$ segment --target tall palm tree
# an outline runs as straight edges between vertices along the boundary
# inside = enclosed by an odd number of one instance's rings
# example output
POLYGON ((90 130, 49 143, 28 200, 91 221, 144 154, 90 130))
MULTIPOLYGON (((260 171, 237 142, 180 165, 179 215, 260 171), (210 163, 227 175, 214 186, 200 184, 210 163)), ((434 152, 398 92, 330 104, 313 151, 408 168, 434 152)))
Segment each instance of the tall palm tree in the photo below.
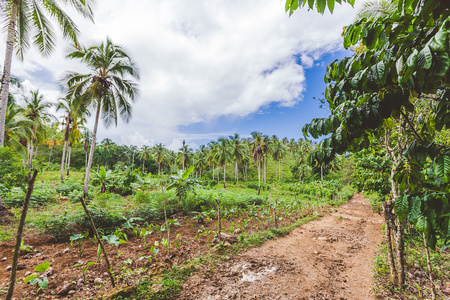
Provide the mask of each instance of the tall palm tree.
POLYGON ((16 105, 8 105, 6 112, 5 127, 5 146, 10 147, 19 153, 25 160, 27 156, 27 152, 25 147, 21 142, 27 140, 32 134, 31 128, 33 124, 33 121, 26 117, 24 112, 24 108, 16 105))
POLYGON ((192 155, 193 151, 191 147, 190 149, 189 146, 185 144, 184 140, 183 143, 183 145, 179 150, 177 157, 177 161, 182 170, 188 169, 187 168, 187 166, 190 165, 190 164, 192 160, 192 155))
POLYGON ((76 46, 78 45, 77 38, 79 31, 76 25, 73 21, 59 5, 58 1, 73 6, 75 10, 83 16, 93 21, 93 14, 90 6, 93 0, 73 0, 69 1, 45 0, 13 0, 9 1, 2 1, 2 8, 1 13, 2 19, 6 20, 5 28, 7 28, 6 47, 0 96, 0 147, 4 145, 5 119, 11 75, 12 59, 14 47, 16 47, 19 58, 23 59, 24 52, 29 48, 31 43, 36 44, 40 52, 48 56, 54 48, 55 44, 55 39, 51 23, 49 17, 55 21, 60 28, 64 37, 70 38, 76 46))
POLYGON ((239 137, 239 134, 235 133, 234 135, 229 137, 230 139, 231 152, 235 162, 235 183, 238 183, 239 180, 238 163, 241 163, 243 161, 246 154, 248 150, 244 143, 242 141, 239 137))
POLYGON ((398 4, 398 0, 371 0, 366 2, 365 2, 363 6, 357 14, 357 18, 360 19, 366 18, 368 19, 372 18, 376 18, 387 15, 397 10, 398 4))
POLYGON ((117 125, 118 114, 127 123, 130 119, 132 114, 130 101, 134 101, 137 94, 137 87, 132 79, 126 79, 127 75, 135 79, 139 78, 138 72, 131 58, 121 46, 116 45, 108 38, 101 45, 88 48, 81 47, 70 53, 67 57, 73 59, 78 59, 89 67, 91 71, 86 74, 81 74, 74 72, 67 73, 63 80, 68 85, 68 96, 73 97, 80 100, 83 104, 96 110, 94 129, 92 133, 92 139, 88 163, 84 185, 84 193, 86 197, 88 193, 89 178, 95 146, 97 132, 100 115, 102 111, 102 120, 106 127, 113 124, 117 125))
POLYGON ((262 148, 262 134, 259 132, 253 132, 251 133, 252 139, 251 152, 253 156, 254 161, 257 166, 258 178, 258 195, 260 194, 261 178, 261 168, 262 148))
POLYGON ((166 152, 166 149, 162 143, 160 143, 153 147, 152 152, 155 159, 158 165, 158 175, 162 174, 161 173, 161 167, 164 161, 164 157, 166 152))
POLYGON ((151 157, 151 148, 148 146, 144 145, 141 149, 140 154, 139 152, 139 157, 142 161, 142 171, 144 174, 145 168, 145 161, 150 159, 151 157))
POLYGON ((57 111, 62 110, 65 112, 64 121, 65 127, 64 131, 63 146, 62 158, 61 162, 60 179, 62 183, 64 179, 64 169, 67 161, 66 157, 66 147, 72 136, 72 141, 80 137, 79 127, 85 120, 85 116, 90 114, 89 113, 85 105, 84 105, 75 99, 70 97, 65 97, 58 100, 56 107, 57 111))
POLYGON ((37 143, 45 137, 45 129, 44 131, 45 124, 55 117, 47 110, 53 106, 52 102, 45 101, 43 95, 39 94, 39 90, 31 91, 31 97, 25 97, 26 106, 25 110, 25 114, 27 118, 33 121, 31 128, 32 133, 29 139, 28 146, 28 160, 27 165, 28 169, 32 169, 32 160, 33 156, 34 142, 37 141, 37 143))
POLYGON ((230 144, 230 140, 229 140, 225 138, 219 138, 218 141, 217 147, 214 148, 213 153, 214 159, 217 164, 223 167, 223 183, 225 189, 226 187, 226 165, 232 158, 232 149, 230 144))
POLYGON ((283 159, 286 153, 286 149, 283 143, 279 141, 277 141, 272 144, 272 158, 276 161, 278 162, 278 169, 276 165, 276 167, 279 171, 278 172, 277 180, 281 181, 282 179, 282 157, 283 159))
MULTIPOLYGON (((263 180, 265 185, 266 183, 266 172, 267 160, 267 156, 269 156, 271 152, 271 147, 272 141, 267 134, 262 137, 261 150, 262 148, 263 164, 263 180)), ((276 135, 275 135, 271 137, 275 137, 275 139, 277 139, 276 135)))

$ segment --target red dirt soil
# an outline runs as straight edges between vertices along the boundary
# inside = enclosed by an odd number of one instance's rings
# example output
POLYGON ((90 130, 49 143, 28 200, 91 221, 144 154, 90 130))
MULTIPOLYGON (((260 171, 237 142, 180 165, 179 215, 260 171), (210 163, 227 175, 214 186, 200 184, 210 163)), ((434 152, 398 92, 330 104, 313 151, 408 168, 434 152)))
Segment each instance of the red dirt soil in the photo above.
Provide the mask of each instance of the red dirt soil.
POLYGON ((261 247, 252 249, 225 263, 218 266, 214 271, 197 274, 191 277, 185 285, 179 299, 375 299, 372 289, 373 285, 372 268, 372 258, 377 247, 382 240, 382 216, 372 213, 367 199, 360 195, 355 195, 350 202, 342 206, 335 212, 297 228, 287 236, 267 242, 261 247))

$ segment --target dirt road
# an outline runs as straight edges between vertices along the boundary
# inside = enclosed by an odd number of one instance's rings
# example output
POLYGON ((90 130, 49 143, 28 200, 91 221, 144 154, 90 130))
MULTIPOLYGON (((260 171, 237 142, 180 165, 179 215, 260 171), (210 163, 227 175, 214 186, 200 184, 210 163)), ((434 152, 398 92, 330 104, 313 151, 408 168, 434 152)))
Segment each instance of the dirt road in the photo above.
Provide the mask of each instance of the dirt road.
POLYGON ((360 195, 356 195, 348 203, 343 205, 335 212, 297 228, 286 237, 266 242, 262 247, 252 249, 217 267, 212 274, 198 274, 191 277, 185 285, 180 299, 371 299, 375 297, 371 294, 372 282, 372 259, 375 249, 382 239, 381 225, 382 221, 381 216, 371 213, 369 202, 360 195))

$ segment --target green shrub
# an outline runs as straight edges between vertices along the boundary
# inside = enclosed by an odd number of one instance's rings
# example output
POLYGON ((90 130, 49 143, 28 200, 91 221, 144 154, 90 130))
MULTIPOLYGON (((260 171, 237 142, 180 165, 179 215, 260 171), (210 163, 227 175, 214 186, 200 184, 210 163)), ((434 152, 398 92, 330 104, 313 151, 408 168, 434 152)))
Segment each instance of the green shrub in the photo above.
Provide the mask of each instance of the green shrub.
POLYGON ((69 195, 71 192, 76 191, 83 191, 83 187, 82 183, 77 180, 72 180, 70 179, 68 180, 62 184, 58 185, 56 188, 56 192, 60 193, 60 195, 65 196, 69 195))
MULTIPOLYGON (((124 213, 120 208, 116 207, 101 207, 94 203, 87 206, 95 225, 99 228, 108 229, 121 226, 126 220, 124 213)), ((88 219, 84 211, 81 211, 74 217, 73 221, 78 225, 84 228, 90 228, 90 224, 88 219)))
MULTIPOLYGON (((42 206, 48 204, 54 200, 55 196, 55 192, 50 186, 45 184, 37 183, 34 188, 30 200, 30 206, 34 207, 38 206, 42 206)), ((22 188, 18 187, 13 187, 6 195, 3 201, 6 207, 18 207, 22 206, 25 198, 25 192, 22 188)))
POLYGON ((26 171, 22 169, 21 162, 19 158, 15 155, 13 150, 7 147, 0 147, 0 184, 4 185, 6 188, 19 187, 25 187, 27 180, 27 175, 26 171))
POLYGON ((72 218, 68 215, 67 211, 62 214, 52 215, 46 214, 41 217, 35 225, 42 230, 47 234, 53 234, 57 237, 69 235, 74 230, 74 226, 72 218))

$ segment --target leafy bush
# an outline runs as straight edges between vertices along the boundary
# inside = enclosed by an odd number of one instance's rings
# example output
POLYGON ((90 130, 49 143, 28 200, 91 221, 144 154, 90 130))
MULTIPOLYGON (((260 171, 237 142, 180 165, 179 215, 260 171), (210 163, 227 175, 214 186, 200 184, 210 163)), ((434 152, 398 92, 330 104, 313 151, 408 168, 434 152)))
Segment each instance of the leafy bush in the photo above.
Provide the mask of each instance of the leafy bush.
MULTIPOLYGON (((246 185, 248 188, 258 190, 259 185, 258 181, 250 181, 246 183, 246 185)), ((260 190, 270 190, 270 186, 269 185, 265 185, 261 182, 260 190)))
POLYGON ((53 234, 57 237, 64 236, 69 234, 73 231, 74 227, 73 221, 66 211, 62 214, 53 215, 47 214, 42 216, 37 223, 36 226, 42 230, 47 234, 53 234))
POLYGON ((83 187, 82 183, 77 180, 72 180, 70 179, 65 182, 66 183, 61 184, 56 187, 56 192, 60 193, 60 195, 68 196, 70 193, 76 190, 77 191, 83 191, 83 187))
MULTIPOLYGON (((80 197, 83 197, 84 195, 84 194, 83 190, 74 190, 68 194, 69 200, 73 203, 75 203, 79 201, 80 197)), ((90 191, 88 193, 88 199, 91 200, 94 198, 94 194, 90 191)))
MULTIPOLYGON (((30 200, 30 206, 34 207, 39 206, 45 205, 54 200, 55 196, 55 192, 50 186, 45 184, 37 183, 34 188, 30 200)), ((6 195, 4 199, 5 206, 12 207, 18 207, 22 206, 25 198, 25 192, 22 188, 18 187, 13 187, 6 195)))
POLYGON ((7 147, 0 147, 0 184, 1 184, 8 188, 17 187, 25 187, 27 180, 27 176, 26 171, 22 169, 20 159, 14 154, 13 150, 7 147))
MULTIPOLYGON (((88 208, 94 223, 98 228, 108 229, 120 226, 127 220, 124 216, 124 212, 120 208, 116 207, 115 208, 109 207, 101 207, 95 204, 89 204, 88 208)), ((84 211, 80 211, 74 218, 73 221, 78 225, 84 228, 90 228, 90 224, 88 219, 84 211)))

